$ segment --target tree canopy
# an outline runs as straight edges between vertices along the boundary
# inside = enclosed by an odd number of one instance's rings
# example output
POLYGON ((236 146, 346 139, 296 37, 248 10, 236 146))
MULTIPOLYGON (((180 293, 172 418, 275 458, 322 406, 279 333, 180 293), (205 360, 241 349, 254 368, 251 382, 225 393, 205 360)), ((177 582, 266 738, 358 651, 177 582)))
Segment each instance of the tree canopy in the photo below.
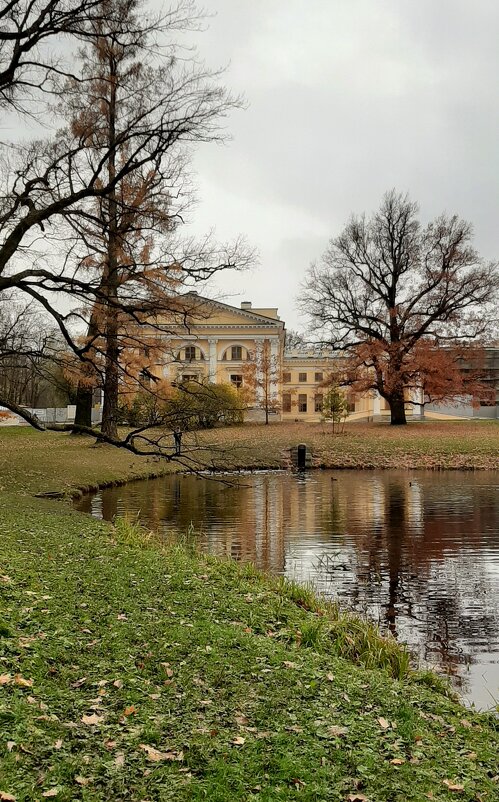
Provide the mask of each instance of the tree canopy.
POLYGON ((331 240, 320 262, 311 266, 302 300, 303 307, 327 343, 347 356, 346 370, 349 382, 358 391, 377 391, 390 405, 392 424, 406 423, 406 403, 417 401, 415 395, 425 391, 436 400, 466 393, 486 392, 485 385, 479 390, 477 370, 461 371, 458 367, 463 358, 463 345, 476 345, 492 335, 497 325, 498 268, 496 263, 486 263, 472 246, 472 225, 458 217, 444 214, 424 226, 418 219, 419 208, 409 197, 393 190, 385 194, 380 207, 371 217, 353 216, 339 236, 331 240), (449 376, 437 393, 434 366, 438 360, 439 376, 449 376))

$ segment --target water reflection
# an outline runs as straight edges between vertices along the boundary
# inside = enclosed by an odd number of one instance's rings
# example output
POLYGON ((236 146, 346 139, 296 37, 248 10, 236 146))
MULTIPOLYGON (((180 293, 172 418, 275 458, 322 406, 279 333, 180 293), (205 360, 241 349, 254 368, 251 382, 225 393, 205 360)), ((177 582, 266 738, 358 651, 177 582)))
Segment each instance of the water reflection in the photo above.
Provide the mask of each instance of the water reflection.
POLYGON ((499 479, 498 473, 422 472, 324 472, 292 475, 286 473, 245 476, 234 486, 193 477, 178 476, 135 483, 89 496, 79 501, 78 508, 109 520, 120 514, 138 515, 145 524, 169 537, 192 526, 201 547, 209 552, 255 562, 260 568, 314 582, 321 591, 376 620, 408 644, 420 658, 453 674, 463 693, 481 707, 490 707, 499 697, 499 479))

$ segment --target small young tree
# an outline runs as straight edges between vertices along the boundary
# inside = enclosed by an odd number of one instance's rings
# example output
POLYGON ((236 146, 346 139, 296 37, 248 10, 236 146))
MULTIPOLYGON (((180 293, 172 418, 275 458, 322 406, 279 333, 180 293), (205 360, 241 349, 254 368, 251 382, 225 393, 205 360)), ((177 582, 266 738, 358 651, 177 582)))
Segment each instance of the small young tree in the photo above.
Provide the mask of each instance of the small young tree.
POLYGON ((257 349, 249 354, 248 362, 243 369, 243 379, 249 402, 258 408, 263 410, 265 414, 265 424, 269 425, 269 414, 280 410, 280 402, 278 392, 278 386, 281 379, 282 370, 279 357, 271 353, 271 346, 269 340, 264 340, 257 349))
POLYGON ((323 397, 322 414, 322 420, 332 423, 332 432, 335 433, 335 425, 339 431, 340 424, 343 432, 345 421, 349 414, 348 407, 348 402, 344 394, 337 383, 333 382, 323 397))

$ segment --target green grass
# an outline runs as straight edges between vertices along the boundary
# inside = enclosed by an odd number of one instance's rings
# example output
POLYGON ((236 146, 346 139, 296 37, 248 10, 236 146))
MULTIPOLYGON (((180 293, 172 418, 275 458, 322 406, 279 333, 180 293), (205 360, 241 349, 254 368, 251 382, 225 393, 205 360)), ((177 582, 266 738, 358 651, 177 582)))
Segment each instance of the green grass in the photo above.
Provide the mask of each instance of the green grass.
POLYGON ((375 627, 317 598, 309 588, 284 580, 263 577, 251 566, 204 558, 192 552, 188 532, 183 548, 167 548, 129 522, 118 521, 114 527, 71 511, 65 503, 31 498, 33 493, 62 490, 70 494, 80 487, 143 474, 159 466, 105 447, 93 449, 90 441, 53 434, 35 434, 25 430, 0 431, 1 477, 0 518, 0 798, 19 800, 149 801, 272 802, 278 800, 400 802, 461 799, 474 802, 499 799, 499 723, 494 717, 465 710, 433 675, 411 672, 407 653, 391 639, 385 639, 375 627))
POLYGON ((376 802, 421 800, 430 792, 437 801, 455 798, 444 781, 465 787, 463 799, 498 798, 497 759, 499 736, 494 719, 467 711, 408 671, 406 655, 396 644, 381 637, 375 628, 323 604, 308 590, 287 582, 262 578, 252 567, 204 559, 181 549, 164 549, 122 522, 114 529, 74 513, 53 502, 32 501, 1 495, 2 580, 0 674, 11 678, 0 687, 0 790, 21 800, 41 800, 52 790, 58 800, 289 800, 347 800, 351 794, 376 802))

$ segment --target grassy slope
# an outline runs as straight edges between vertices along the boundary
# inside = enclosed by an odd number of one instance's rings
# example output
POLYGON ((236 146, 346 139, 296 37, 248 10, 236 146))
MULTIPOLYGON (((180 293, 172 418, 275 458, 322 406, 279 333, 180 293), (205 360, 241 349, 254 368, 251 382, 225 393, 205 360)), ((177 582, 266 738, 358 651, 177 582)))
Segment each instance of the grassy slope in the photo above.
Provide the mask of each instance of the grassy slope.
POLYGON ((156 543, 146 544, 123 527, 117 530, 70 511, 61 503, 34 500, 18 494, 121 478, 141 471, 140 461, 107 449, 90 449, 83 443, 58 446, 60 453, 37 445, 46 435, 0 434, 11 487, 18 492, 0 492, 0 622, 0 791, 22 800, 43 800, 48 791, 60 800, 255 800, 364 800, 380 802, 433 799, 498 800, 497 766, 499 735, 493 719, 469 712, 404 673, 404 654, 378 637, 372 629, 315 607, 309 593, 259 577, 251 568, 196 558, 181 550, 162 552, 156 543), (359 659, 391 668, 361 668, 359 659), (50 465, 50 476, 45 478, 41 462, 50 465))

